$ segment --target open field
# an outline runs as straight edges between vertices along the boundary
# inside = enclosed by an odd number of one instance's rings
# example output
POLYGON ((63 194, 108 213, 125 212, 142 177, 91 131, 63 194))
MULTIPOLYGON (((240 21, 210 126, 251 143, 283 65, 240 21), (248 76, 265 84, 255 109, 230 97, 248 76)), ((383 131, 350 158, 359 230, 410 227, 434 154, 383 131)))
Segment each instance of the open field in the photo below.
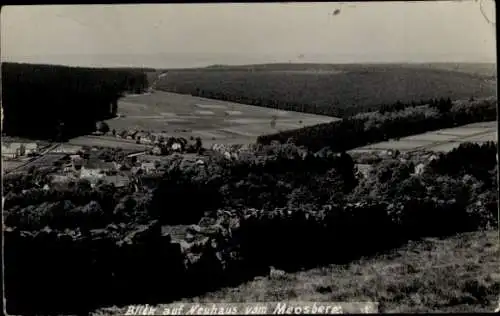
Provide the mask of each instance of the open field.
POLYGON ((4 160, 2 157, 2 172, 9 172, 20 167, 24 164, 26 163, 26 162, 15 160, 4 160))
MULTIPOLYGON (((428 238, 418 242, 411 242, 405 246, 385 254, 356 261, 346 265, 333 265, 287 274, 283 278, 261 277, 237 287, 226 288, 197 297, 183 300, 181 302, 201 302, 205 303, 226 302, 259 302, 287 300, 321 302, 343 301, 347 302, 370 301, 380 302, 379 311, 384 313, 447 312, 491 312, 496 308, 500 286, 500 275, 498 271, 499 239, 498 232, 490 231, 461 234, 446 239, 428 238)), ((102 315, 123 314, 126 309, 110 308, 96 311, 93 315, 102 315)), ((163 306, 159 304, 158 308, 162 310, 163 306)))
POLYGON ((32 161, 31 161, 24 166, 23 167, 24 170, 28 170, 31 167, 35 167, 35 168, 44 166, 52 166, 55 162, 59 161, 67 155, 63 153, 47 153, 43 155, 32 161))
MULTIPOLYGON (((335 118, 289 111, 282 111, 254 106, 211 100, 203 98, 165 92, 157 91, 151 94, 127 96, 119 101, 118 112, 124 115, 107 121, 111 129, 121 130, 126 129, 146 130, 159 132, 164 131, 168 134, 177 137, 199 136, 205 144, 213 142, 224 143, 243 143, 254 142, 259 135, 271 133, 283 130, 293 129, 338 120, 335 118), (274 116, 276 120, 275 128, 270 126, 274 116)), ((71 140, 72 144, 81 144, 82 138, 71 140)), ((92 139, 103 139, 92 136, 92 139)), ((86 135, 84 139, 90 139, 86 135)))
POLYGON ((457 147, 462 143, 468 142, 483 143, 490 141, 497 141, 497 122, 486 122, 482 123, 476 123, 463 126, 424 133, 403 138, 369 145, 355 149, 349 152, 360 152, 390 150, 390 149, 404 151, 429 150, 439 152, 447 152, 457 147))
POLYGON ((426 101, 433 98, 467 99, 471 97, 487 97, 495 95, 496 85, 496 68, 494 64, 477 65, 461 64, 355 64, 351 65, 305 64, 271 64, 267 65, 225 66, 210 68, 171 70, 158 82, 157 89, 167 91, 201 96, 215 99, 239 102, 266 107, 274 107, 332 116, 342 116, 368 111, 376 110, 383 104, 393 104, 398 100, 404 103, 426 101))
MULTIPOLYGON (((3 172, 6 172, 27 170, 31 167, 50 166, 54 162, 60 159, 62 157, 54 158, 58 155, 50 153, 61 145, 55 143, 51 144, 40 142, 39 144, 41 152, 39 156, 31 157, 20 157, 16 159, 10 160, 4 160, 2 157, 2 166, 3 172)), ((22 142, 24 142, 27 140, 18 139, 22 142)))

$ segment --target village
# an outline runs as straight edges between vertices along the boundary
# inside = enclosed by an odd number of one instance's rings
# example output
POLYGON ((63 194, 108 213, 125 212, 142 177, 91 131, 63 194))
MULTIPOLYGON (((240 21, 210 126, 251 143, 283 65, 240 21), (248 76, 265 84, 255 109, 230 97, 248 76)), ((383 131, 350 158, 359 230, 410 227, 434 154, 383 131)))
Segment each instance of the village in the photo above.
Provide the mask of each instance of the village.
MULTIPOLYGON (((164 133, 155 133, 135 130, 111 131, 101 131, 99 123, 97 131, 92 134, 96 137, 105 139, 114 138, 118 142, 130 142, 146 146, 140 151, 117 146, 111 147, 84 145, 75 145, 70 143, 59 143, 16 141, 3 140, 2 145, 2 174, 22 174, 29 173, 34 170, 43 171, 49 175, 50 183, 43 186, 45 190, 58 187, 62 187, 79 180, 87 180, 92 187, 104 183, 112 184, 116 187, 122 187, 133 186, 137 192, 142 186, 149 186, 147 181, 138 181, 149 177, 161 175, 168 160, 182 155, 185 161, 203 165, 205 158, 209 155, 217 154, 230 160, 238 159, 238 153, 245 151, 244 146, 230 146, 215 144, 208 149, 203 147, 201 139, 192 137, 188 140, 184 138, 169 137, 164 133)), ((149 185, 154 186, 154 182, 149 185)))
MULTIPOLYGON (((118 139, 132 140, 139 144, 149 145, 146 150, 140 151, 123 149, 119 147, 85 146, 74 145, 66 143, 47 144, 43 142, 16 142, 2 141, 2 169, 4 174, 23 173, 33 169, 42 170, 50 170, 51 185, 60 185, 81 179, 89 181, 92 186, 102 183, 111 183, 118 187, 131 186, 132 179, 139 175, 146 174, 156 174, 161 171, 162 160, 175 153, 195 156, 203 151, 201 140, 192 138, 188 140, 181 138, 166 137, 164 135, 135 131, 123 131, 112 135, 118 139)), ((95 134, 105 136, 106 133, 99 132, 95 134)), ((51 188, 46 183, 45 189, 51 188)))

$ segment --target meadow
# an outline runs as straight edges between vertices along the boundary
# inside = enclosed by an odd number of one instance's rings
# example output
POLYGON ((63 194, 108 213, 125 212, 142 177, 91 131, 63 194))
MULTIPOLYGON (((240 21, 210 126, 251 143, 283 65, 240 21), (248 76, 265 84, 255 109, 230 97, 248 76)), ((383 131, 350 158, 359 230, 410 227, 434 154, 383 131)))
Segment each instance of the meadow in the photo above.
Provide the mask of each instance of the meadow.
POLYGON ((457 147, 462 143, 469 142, 482 143, 490 141, 496 142, 498 137, 497 132, 497 121, 491 122, 475 123, 457 127, 438 130, 387 141, 368 145, 351 150, 348 153, 390 150, 409 151, 418 151, 431 150, 437 152, 447 152, 457 147))
POLYGON ((204 144, 217 143, 254 143, 259 135, 275 133, 284 130, 290 130, 339 120, 335 118, 290 111, 284 111, 210 99, 160 91, 149 94, 127 96, 119 100, 118 105, 119 116, 107 121, 111 129, 121 130, 129 129, 164 132, 175 137, 183 137, 187 139, 192 136, 201 138, 204 144), (274 119, 275 125, 270 124, 274 119))
POLYGON ((362 112, 375 111, 385 104, 394 104, 395 102, 424 104, 427 100, 435 98, 468 99, 494 96, 496 92, 496 75, 492 74, 491 67, 469 65, 457 66, 442 64, 366 64, 350 65, 296 64, 271 64, 265 65, 231 66, 218 66, 196 69, 169 70, 166 75, 158 83, 156 88, 160 90, 266 107, 339 117, 347 116, 362 112))

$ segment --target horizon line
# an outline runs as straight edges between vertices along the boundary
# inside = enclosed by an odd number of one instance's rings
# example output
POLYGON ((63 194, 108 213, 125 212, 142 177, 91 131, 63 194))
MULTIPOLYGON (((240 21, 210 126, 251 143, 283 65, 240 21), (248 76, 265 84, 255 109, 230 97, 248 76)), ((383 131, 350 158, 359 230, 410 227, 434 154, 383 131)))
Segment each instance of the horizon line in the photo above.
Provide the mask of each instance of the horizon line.
POLYGON ((258 63, 244 63, 232 64, 210 63, 205 65, 195 66, 164 67, 141 65, 134 65, 130 64, 124 65, 112 65, 98 64, 86 65, 70 64, 62 62, 60 63, 48 62, 36 62, 24 61, 6 60, 2 57, 1 63, 15 63, 20 64, 43 65, 62 66, 84 68, 149 68, 157 70, 160 69, 194 69, 207 68, 215 66, 222 67, 244 67, 268 65, 283 65, 287 64, 302 65, 308 64, 315 65, 361 65, 365 64, 382 65, 408 64, 409 65, 416 64, 420 65, 425 64, 486 64, 497 65, 496 61, 366 61, 332 62, 292 61, 274 61, 258 63))

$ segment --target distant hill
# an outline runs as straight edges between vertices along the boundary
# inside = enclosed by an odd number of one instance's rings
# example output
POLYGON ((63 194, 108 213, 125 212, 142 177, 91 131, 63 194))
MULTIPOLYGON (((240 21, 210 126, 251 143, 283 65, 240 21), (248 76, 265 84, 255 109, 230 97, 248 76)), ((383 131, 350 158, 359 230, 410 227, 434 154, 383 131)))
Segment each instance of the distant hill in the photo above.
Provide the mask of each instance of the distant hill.
POLYGON ((169 70, 167 76, 158 82, 157 89, 167 91, 247 104, 333 116, 342 116, 379 109, 383 105, 390 105, 399 101, 404 103, 421 102, 434 98, 468 99, 472 97, 487 97, 496 95, 496 64, 448 64, 444 63, 422 64, 319 64, 307 63, 301 64, 281 63, 233 66, 215 65, 204 68, 180 69, 169 70))
POLYGON ((193 71, 202 69, 207 70, 242 70, 265 71, 315 70, 320 70, 324 71, 329 70, 344 70, 342 71, 354 70, 362 68, 378 69, 390 67, 391 68, 398 67, 426 69, 434 69, 456 71, 479 75, 496 77, 497 74, 496 63, 406 63, 402 64, 394 63, 362 64, 332 64, 310 63, 271 63, 273 64, 237 65, 211 65, 204 68, 198 68, 176 69, 186 71, 191 70, 193 71))
POLYGON ((497 67, 496 63, 429 63, 427 64, 415 64, 415 66, 426 68, 446 70, 461 72, 485 76, 495 78, 497 77, 497 67))

